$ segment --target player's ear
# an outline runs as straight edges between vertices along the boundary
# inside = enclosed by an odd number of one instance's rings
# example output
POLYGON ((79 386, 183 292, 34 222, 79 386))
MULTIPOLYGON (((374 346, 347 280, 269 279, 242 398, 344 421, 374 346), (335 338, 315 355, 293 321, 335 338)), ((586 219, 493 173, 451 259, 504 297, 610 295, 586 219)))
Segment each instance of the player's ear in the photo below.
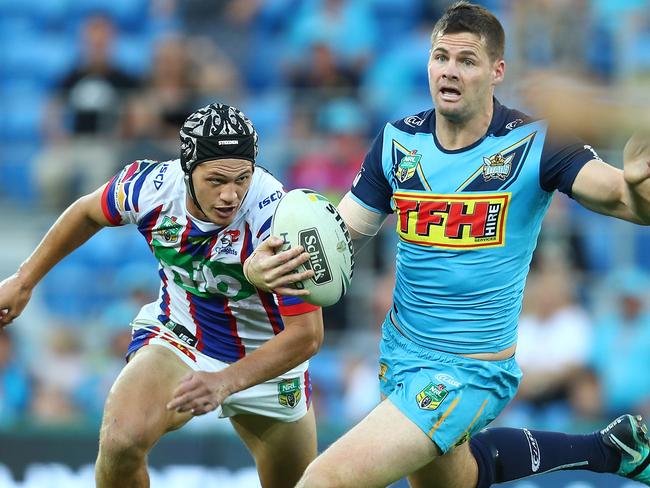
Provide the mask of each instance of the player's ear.
POLYGON ((505 74, 506 68, 506 64, 504 59, 498 59, 493 64, 493 82, 495 85, 499 84, 503 81, 505 74))

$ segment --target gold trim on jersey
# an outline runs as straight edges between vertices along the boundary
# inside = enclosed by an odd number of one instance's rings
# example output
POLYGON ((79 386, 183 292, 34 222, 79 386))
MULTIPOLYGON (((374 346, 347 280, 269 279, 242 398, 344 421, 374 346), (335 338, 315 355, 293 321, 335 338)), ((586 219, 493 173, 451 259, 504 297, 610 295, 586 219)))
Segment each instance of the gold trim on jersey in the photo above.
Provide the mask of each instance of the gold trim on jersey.
POLYGON ((506 148, 498 151, 488 156, 483 156, 480 166, 456 189, 456 192, 461 192, 473 181, 480 175, 483 174, 484 180, 489 181, 495 177, 504 182, 511 174, 512 165, 515 164, 513 152, 523 145, 531 143, 537 132, 537 130, 506 148))

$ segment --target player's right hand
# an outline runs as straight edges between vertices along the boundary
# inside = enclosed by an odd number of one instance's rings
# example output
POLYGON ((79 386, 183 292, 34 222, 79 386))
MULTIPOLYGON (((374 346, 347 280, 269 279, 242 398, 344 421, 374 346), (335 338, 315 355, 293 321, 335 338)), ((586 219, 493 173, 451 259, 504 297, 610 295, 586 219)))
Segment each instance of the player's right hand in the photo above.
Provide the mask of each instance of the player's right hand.
POLYGON ((31 298, 32 288, 24 284, 17 274, 15 274, 0 282, 0 328, 10 324, 15 318, 19 316, 31 298))
POLYGON ((244 265, 245 274, 248 281, 258 288, 264 291, 272 291, 279 294, 291 296, 302 296, 309 295, 309 291, 298 289, 288 286, 293 283, 299 282, 314 276, 312 269, 296 273, 296 268, 309 260, 309 255, 301 245, 285 251, 276 253, 284 243, 283 239, 276 236, 270 236, 258 246, 252 254, 247 259, 244 265))

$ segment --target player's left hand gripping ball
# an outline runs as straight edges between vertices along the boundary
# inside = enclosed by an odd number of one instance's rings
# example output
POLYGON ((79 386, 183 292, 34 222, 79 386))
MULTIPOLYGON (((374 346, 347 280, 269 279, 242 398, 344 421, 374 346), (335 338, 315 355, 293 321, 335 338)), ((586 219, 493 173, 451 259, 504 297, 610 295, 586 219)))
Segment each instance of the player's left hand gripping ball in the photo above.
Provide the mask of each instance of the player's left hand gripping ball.
POLYGON ((284 251, 301 245, 309 255, 309 260, 298 268, 297 272, 312 270, 314 274, 311 278, 293 284, 292 286, 308 290, 311 294, 301 297, 306 301, 315 305, 324 306, 332 305, 341 299, 349 287, 354 268, 353 245, 347 226, 332 203, 325 197, 311 190, 305 189, 297 189, 289 192, 283 197, 276 208, 270 234, 284 239, 284 244, 279 250, 284 251))

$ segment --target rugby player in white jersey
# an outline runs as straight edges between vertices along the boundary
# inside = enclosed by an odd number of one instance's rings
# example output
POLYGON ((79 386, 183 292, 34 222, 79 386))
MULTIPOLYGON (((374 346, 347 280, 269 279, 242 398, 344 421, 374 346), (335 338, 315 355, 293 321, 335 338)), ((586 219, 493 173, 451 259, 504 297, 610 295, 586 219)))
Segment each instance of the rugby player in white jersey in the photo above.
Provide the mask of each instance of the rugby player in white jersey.
POLYGON ((190 115, 181 129, 181 159, 166 162, 138 161, 128 165, 103 187, 77 200, 63 213, 18 271, 0 284, 0 326, 6 326, 23 311, 34 288, 54 265, 104 227, 135 223, 159 262, 160 290, 157 301, 144 306, 132 323, 133 335, 125 366, 113 385, 105 405, 96 466, 97 487, 149 487, 146 454, 164 433, 180 428, 194 416, 217 410, 222 417, 228 417, 255 459, 262 487, 293 487, 308 464, 316 455, 316 433, 307 360, 319 349, 323 336, 322 310, 297 298, 276 295, 256 289, 244 277, 243 264, 256 246, 268 237, 273 211, 283 193, 282 184, 255 163, 258 137, 250 120, 236 108, 213 103, 190 115))

